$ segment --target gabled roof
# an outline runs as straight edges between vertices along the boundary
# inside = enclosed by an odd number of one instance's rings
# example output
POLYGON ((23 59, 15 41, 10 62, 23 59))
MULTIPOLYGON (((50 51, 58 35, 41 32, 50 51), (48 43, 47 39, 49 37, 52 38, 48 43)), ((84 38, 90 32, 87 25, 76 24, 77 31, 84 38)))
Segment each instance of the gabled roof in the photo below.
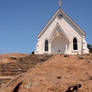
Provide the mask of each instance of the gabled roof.
POLYGON ((41 36, 46 30, 54 20, 57 16, 59 14, 61 14, 67 18, 78 30, 82 33, 83 33, 84 36, 85 34, 85 33, 73 20, 68 16, 67 16, 61 8, 59 8, 54 15, 50 20, 48 23, 38 35, 38 38, 42 37, 41 36))

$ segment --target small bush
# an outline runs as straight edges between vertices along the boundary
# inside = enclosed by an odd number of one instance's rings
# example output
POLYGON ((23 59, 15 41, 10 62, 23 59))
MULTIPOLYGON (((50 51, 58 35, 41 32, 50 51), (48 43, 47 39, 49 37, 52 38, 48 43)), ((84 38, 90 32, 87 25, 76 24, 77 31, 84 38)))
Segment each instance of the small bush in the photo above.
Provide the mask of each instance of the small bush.
POLYGON ((31 53, 34 54, 34 51, 31 53))
POLYGON ((92 52, 92 45, 90 44, 87 45, 87 46, 89 50, 89 52, 92 52))

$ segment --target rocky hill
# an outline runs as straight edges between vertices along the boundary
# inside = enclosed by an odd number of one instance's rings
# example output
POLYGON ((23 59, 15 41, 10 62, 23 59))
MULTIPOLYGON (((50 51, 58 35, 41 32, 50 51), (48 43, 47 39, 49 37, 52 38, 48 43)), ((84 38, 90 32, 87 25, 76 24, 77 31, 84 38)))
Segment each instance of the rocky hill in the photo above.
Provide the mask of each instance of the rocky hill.
POLYGON ((3 64, 13 62, 17 61, 18 59, 23 57, 27 56, 27 54, 17 53, 11 53, 9 54, 0 54, 0 64, 3 64))
MULTIPOLYGON (((89 55, 79 55, 75 56, 61 55, 55 55, 50 58, 45 62, 43 62, 38 64, 33 68, 28 71, 28 72, 21 74, 14 78, 9 82, 5 85, 4 84, 0 90, 0 92, 63 92, 70 86, 78 84, 80 84, 83 86, 77 91, 80 92, 92 92, 92 56, 91 54, 89 55)), ((44 61, 43 58, 42 61, 44 61)))
POLYGON ((37 64, 45 61, 50 57, 52 56, 50 55, 26 55, 25 57, 25 54, 23 58, 23 55, 19 56, 21 55, 17 55, 11 54, 13 55, 9 55, 6 57, 10 59, 9 60, 13 61, 11 63, 10 61, 6 63, 1 63, 0 66, 0 87, 1 85, 6 83, 14 77, 18 75, 28 71, 28 70, 32 68, 37 64))

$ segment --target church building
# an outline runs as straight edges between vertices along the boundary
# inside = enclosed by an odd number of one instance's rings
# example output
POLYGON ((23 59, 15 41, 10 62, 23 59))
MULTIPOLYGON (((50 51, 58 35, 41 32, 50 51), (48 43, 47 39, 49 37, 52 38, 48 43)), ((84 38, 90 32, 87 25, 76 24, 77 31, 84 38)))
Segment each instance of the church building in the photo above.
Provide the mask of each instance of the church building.
POLYGON ((48 23, 39 34, 38 37, 38 39, 36 47, 35 54, 88 54, 89 52, 88 48, 87 47, 87 43, 85 39, 85 33, 71 18, 65 14, 61 7, 61 1, 59 1, 59 7, 55 14, 54 15, 50 20, 48 23))

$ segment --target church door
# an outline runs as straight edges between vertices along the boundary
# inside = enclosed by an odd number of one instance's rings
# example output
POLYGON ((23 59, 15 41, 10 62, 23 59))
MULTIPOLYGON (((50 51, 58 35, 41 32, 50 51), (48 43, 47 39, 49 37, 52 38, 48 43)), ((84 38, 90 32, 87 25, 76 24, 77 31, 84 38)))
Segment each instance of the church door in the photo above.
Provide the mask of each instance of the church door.
POLYGON ((58 37, 57 37, 53 39, 51 46, 51 52, 54 54, 60 54, 58 53, 62 54, 65 54, 67 47, 66 49, 67 45, 66 47, 67 43, 66 40, 63 35, 58 37))

